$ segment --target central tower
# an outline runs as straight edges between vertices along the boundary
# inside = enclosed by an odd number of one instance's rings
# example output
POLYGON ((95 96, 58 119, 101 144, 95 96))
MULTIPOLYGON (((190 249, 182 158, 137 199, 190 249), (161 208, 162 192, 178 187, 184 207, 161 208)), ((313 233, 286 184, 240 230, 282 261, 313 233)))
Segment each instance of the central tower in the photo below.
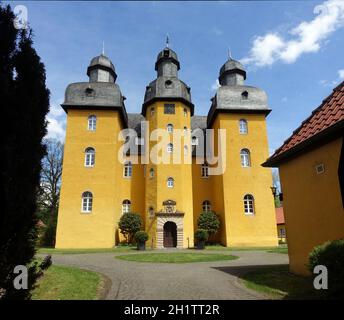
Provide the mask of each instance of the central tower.
POLYGON ((193 246, 193 222, 192 177, 190 136, 191 128, 191 117, 194 111, 194 106, 191 101, 190 87, 178 78, 178 72, 180 64, 176 53, 166 46, 158 55, 155 65, 158 77, 147 86, 142 109, 142 114, 148 122, 148 127, 145 131, 146 150, 145 187, 145 195, 146 229, 156 248, 171 247, 185 248, 193 246))

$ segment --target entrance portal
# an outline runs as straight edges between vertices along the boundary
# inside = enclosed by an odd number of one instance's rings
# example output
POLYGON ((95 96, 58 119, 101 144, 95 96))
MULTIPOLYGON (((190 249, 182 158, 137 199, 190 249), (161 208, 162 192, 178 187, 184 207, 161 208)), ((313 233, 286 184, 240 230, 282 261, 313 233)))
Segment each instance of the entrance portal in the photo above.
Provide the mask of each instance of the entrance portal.
POLYGON ((177 247, 177 227, 176 223, 169 221, 168 221, 164 224, 163 231, 164 229, 164 234, 163 243, 164 247, 177 247))

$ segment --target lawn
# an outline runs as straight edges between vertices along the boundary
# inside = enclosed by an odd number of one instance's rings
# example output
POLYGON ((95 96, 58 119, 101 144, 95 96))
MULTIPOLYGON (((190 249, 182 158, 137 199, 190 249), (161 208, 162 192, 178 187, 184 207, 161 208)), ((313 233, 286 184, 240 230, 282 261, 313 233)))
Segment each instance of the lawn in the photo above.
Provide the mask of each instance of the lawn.
POLYGON ((288 250, 286 245, 280 245, 277 247, 227 247, 220 245, 206 245, 206 250, 221 251, 264 251, 276 253, 288 253, 288 250))
POLYGON ((295 275, 289 272, 288 266, 275 266, 271 267, 265 267, 258 270, 244 274, 241 278, 246 287, 265 294, 273 298, 294 300, 311 299, 319 299, 320 297, 319 292, 313 288, 313 282, 311 277, 303 277, 295 275))
POLYGON ((98 298, 99 290, 102 283, 102 277, 97 273, 93 272, 71 267, 57 266, 52 265, 44 272, 44 276, 39 280, 36 287, 33 292, 32 299, 35 300, 94 300, 98 298))
POLYGON ((282 245, 281 247, 275 248, 268 250, 268 252, 273 253, 289 254, 288 253, 288 247, 284 246, 284 248, 282 245))
POLYGON ((141 253, 143 254, 120 255, 115 257, 118 259, 130 261, 142 262, 165 263, 183 263, 200 262, 204 262, 226 260, 233 260, 239 257, 227 254, 217 254, 195 253, 141 253))

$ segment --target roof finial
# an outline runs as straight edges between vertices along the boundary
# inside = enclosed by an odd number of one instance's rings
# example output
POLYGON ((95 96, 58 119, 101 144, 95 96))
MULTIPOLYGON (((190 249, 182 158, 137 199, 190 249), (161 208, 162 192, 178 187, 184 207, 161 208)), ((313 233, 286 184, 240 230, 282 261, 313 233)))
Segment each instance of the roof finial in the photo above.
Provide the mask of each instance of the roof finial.
POLYGON ((105 55, 105 45, 103 40, 102 47, 102 55, 105 55))
POLYGON ((231 50, 229 46, 228 48, 228 59, 231 60, 232 60, 231 50))
POLYGON ((166 47, 169 48, 169 36, 170 35, 166 34, 166 47))

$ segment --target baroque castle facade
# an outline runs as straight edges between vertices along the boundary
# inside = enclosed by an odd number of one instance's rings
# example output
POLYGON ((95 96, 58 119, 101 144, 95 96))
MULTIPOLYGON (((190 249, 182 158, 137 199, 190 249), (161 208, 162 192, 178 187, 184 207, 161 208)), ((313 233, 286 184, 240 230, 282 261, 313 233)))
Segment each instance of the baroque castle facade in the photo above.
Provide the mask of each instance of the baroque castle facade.
POLYGON ((265 92, 255 87, 245 85, 246 72, 240 63, 230 58, 220 69, 219 80, 220 86, 212 100, 207 117, 194 115, 194 106, 191 100, 190 88, 177 77, 180 64, 176 53, 166 46, 158 55, 155 65, 158 77, 147 86, 141 113, 131 114, 126 112, 123 96, 116 82, 117 77, 113 63, 103 54, 92 59, 87 71, 89 82, 72 83, 67 88, 62 106, 67 114, 66 138, 64 152, 62 180, 56 242, 56 248, 111 248, 124 239, 117 228, 122 213, 133 212, 140 214, 150 238, 148 244, 155 248, 172 247, 182 248, 193 247, 198 217, 202 211, 214 211, 219 216, 221 224, 219 232, 215 236, 215 240, 226 246, 276 246, 277 241, 274 203, 270 188, 272 184, 271 170, 260 165, 269 157, 266 124, 266 116, 270 113, 265 92), (153 136, 159 128, 168 137, 160 142, 161 150, 155 148, 158 138, 153 136), (183 155, 182 161, 158 162, 158 153, 170 159, 177 155, 183 155), (123 149, 124 143, 132 147, 127 151, 123 149), (128 139, 123 132, 128 132, 128 139))

